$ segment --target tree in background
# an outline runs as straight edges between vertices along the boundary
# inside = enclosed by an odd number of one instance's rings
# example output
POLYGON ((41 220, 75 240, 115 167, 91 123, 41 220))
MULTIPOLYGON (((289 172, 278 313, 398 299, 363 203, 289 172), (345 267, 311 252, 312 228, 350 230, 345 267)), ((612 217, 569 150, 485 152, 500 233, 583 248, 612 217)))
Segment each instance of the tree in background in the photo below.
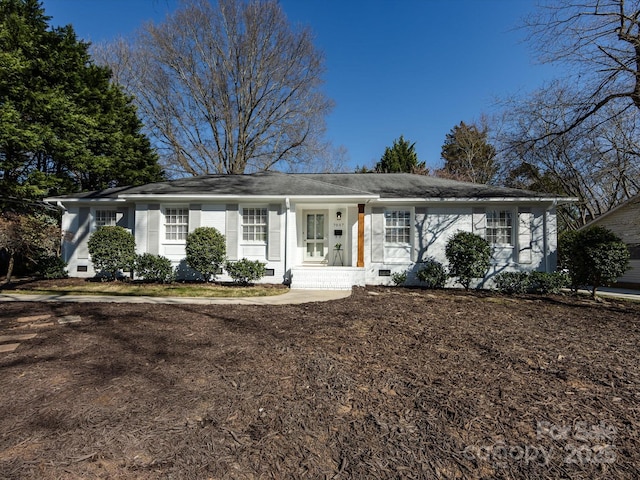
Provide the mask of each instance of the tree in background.
MULTIPOLYGON (((393 147, 386 147, 384 154, 374 167, 374 173, 414 173, 427 174, 428 172, 424 162, 419 162, 417 154, 415 151, 415 143, 411 143, 403 138, 402 134, 399 139, 393 140, 393 147)), ((360 173, 366 173, 366 168, 359 168, 360 173)))
POLYGON ((552 131, 572 117, 564 98, 573 95, 563 82, 556 82, 555 87, 536 92, 527 99, 514 102, 509 107, 500 141, 502 177, 506 186, 522 188, 548 193, 578 197, 578 202, 558 208, 560 225, 569 229, 577 229, 635 195, 640 189, 640 118, 634 109, 621 115, 608 105, 577 126, 561 135, 549 136, 552 131))
MULTIPOLYGON (((606 108, 622 115, 630 109, 640 112, 640 0, 552 0, 541 6, 537 15, 527 16, 526 27, 529 31, 529 39, 542 62, 566 66, 571 71, 572 95, 563 97, 562 101, 566 116, 561 123, 553 125, 539 139, 543 140, 569 132, 606 108)), ((555 96, 545 96, 553 102, 555 96)))
POLYGON ((480 126, 473 124, 467 125, 464 121, 457 125, 447 134, 442 149, 441 156, 445 163, 443 168, 435 172, 436 176, 462 181, 485 184, 490 183, 494 180, 497 172, 496 148, 488 142, 488 127, 484 119, 480 126))
POLYGON ((310 162, 326 147, 319 140, 324 131, 324 117, 333 105, 320 91, 324 68, 323 55, 313 46, 311 31, 291 27, 277 0, 254 1, 220 0, 215 4, 206 0, 188 0, 163 23, 146 25, 132 41, 122 40, 95 50, 96 54, 115 71, 115 78, 135 97, 141 113, 169 171, 192 175, 216 173, 233 174, 277 168, 285 170, 310 162))
POLYGON ((110 84, 110 70, 94 65, 88 53, 88 44, 78 40, 72 27, 50 28, 42 6, 37 0, 3 0, 0 5, 0 186, 4 196, 31 198, 130 184, 139 184, 162 179, 162 173, 148 139, 140 133, 141 125, 131 101, 118 86, 110 84))
POLYGON ((56 219, 46 214, 21 215, 4 212, 0 217, 0 251, 4 251, 8 258, 6 277, 6 283, 11 282, 12 277, 16 263, 16 259, 20 259, 26 264, 34 265, 42 261, 47 261, 52 257, 59 255, 61 236, 61 231, 56 219))
POLYGON ((529 16, 526 22, 530 41, 542 62, 563 66, 566 74, 523 98, 517 98, 507 102, 507 121, 501 144, 503 177, 508 185, 578 197, 578 203, 559 208, 561 225, 571 229, 577 229, 635 195, 640 189, 640 69, 640 0, 553 0, 542 5, 537 15, 529 16))

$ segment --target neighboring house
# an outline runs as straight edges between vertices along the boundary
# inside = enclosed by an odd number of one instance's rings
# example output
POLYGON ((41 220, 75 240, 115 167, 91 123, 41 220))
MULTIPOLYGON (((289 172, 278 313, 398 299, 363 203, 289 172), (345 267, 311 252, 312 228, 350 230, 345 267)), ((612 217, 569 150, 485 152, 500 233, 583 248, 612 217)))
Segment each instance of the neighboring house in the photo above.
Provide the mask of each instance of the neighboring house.
POLYGON ((367 284, 389 284, 393 273, 417 269, 419 261, 432 257, 446 265, 445 244, 456 231, 473 231, 492 243, 493 261, 487 279, 502 271, 525 270, 554 271, 556 266, 556 204, 568 200, 534 192, 461 182, 411 174, 303 174, 257 173, 249 175, 211 175, 46 199, 65 208, 62 223, 64 232, 63 253, 71 277, 89 277, 95 275, 86 244, 90 234, 102 225, 120 225, 134 234, 138 251, 162 255, 171 259, 182 277, 192 278, 194 273, 185 266, 185 240, 188 233, 201 226, 214 227, 226 236, 228 259, 262 260, 267 263, 267 277, 262 281, 289 283, 292 288, 335 289, 367 284))
POLYGON ((597 225, 604 227, 614 232, 628 247, 631 255, 630 268, 623 276, 619 278, 617 283, 621 286, 640 287, 640 193, 630 199, 600 216, 583 227, 582 229, 597 225))

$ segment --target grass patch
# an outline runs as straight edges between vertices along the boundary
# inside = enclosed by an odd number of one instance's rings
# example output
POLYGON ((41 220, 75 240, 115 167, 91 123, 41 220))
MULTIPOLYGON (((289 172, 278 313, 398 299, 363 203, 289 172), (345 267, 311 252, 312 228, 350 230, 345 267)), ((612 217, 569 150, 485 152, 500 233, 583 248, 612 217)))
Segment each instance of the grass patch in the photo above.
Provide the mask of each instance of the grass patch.
POLYGON ((14 289, 5 289, 5 293, 40 295, 103 295, 126 296, 175 297, 256 297, 280 295, 286 293, 288 289, 278 285, 258 285, 245 287, 215 284, 176 283, 167 285, 153 284, 141 284, 121 282, 83 282, 82 284, 72 285, 50 285, 43 287, 24 288, 25 286, 18 286, 14 289))

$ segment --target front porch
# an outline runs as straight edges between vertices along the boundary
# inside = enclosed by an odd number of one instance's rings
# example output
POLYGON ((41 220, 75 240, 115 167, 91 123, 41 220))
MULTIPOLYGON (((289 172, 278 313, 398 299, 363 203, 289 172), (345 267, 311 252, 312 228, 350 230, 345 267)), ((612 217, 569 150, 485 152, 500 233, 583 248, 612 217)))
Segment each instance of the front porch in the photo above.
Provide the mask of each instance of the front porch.
POLYGON ((340 267, 318 266, 296 266, 291 269, 291 289, 335 290, 349 290, 354 286, 365 286, 365 269, 360 267, 340 267))

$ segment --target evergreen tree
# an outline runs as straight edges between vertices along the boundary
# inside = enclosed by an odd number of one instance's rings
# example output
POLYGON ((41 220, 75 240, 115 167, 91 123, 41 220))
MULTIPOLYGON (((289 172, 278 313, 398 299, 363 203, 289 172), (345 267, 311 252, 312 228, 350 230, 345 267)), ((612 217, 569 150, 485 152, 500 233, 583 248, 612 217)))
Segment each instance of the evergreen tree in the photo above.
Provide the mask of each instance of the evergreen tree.
POLYGON ((398 140, 394 140, 392 147, 387 147, 380 161, 375 166, 374 171, 377 173, 418 173, 425 174, 427 170, 424 162, 419 162, 415 148, 415 143, 410 143, 401 135, 398 140))
POLYGON ((161 180, 163 175, 149 141, 140 132, 142 125, 130 100, 116 85, 110 83, 110 69, 94 65, 88 52, 88 44, 78 40, 72 27, 50 28, 48 19, 39 0, 0 0, 0 187, 3 195, 30 198, 161 180))
POLYGON ((453 127, 446 137, 442 150, 441 156, 445 163, 444 167, 436 172, 436 176, 475 183, 491 183, 497 173, 496 156, 496 148, 488 142, 488 127, 484 126, 468 125, 464 122, 460 122, 460 124, 453 127))

